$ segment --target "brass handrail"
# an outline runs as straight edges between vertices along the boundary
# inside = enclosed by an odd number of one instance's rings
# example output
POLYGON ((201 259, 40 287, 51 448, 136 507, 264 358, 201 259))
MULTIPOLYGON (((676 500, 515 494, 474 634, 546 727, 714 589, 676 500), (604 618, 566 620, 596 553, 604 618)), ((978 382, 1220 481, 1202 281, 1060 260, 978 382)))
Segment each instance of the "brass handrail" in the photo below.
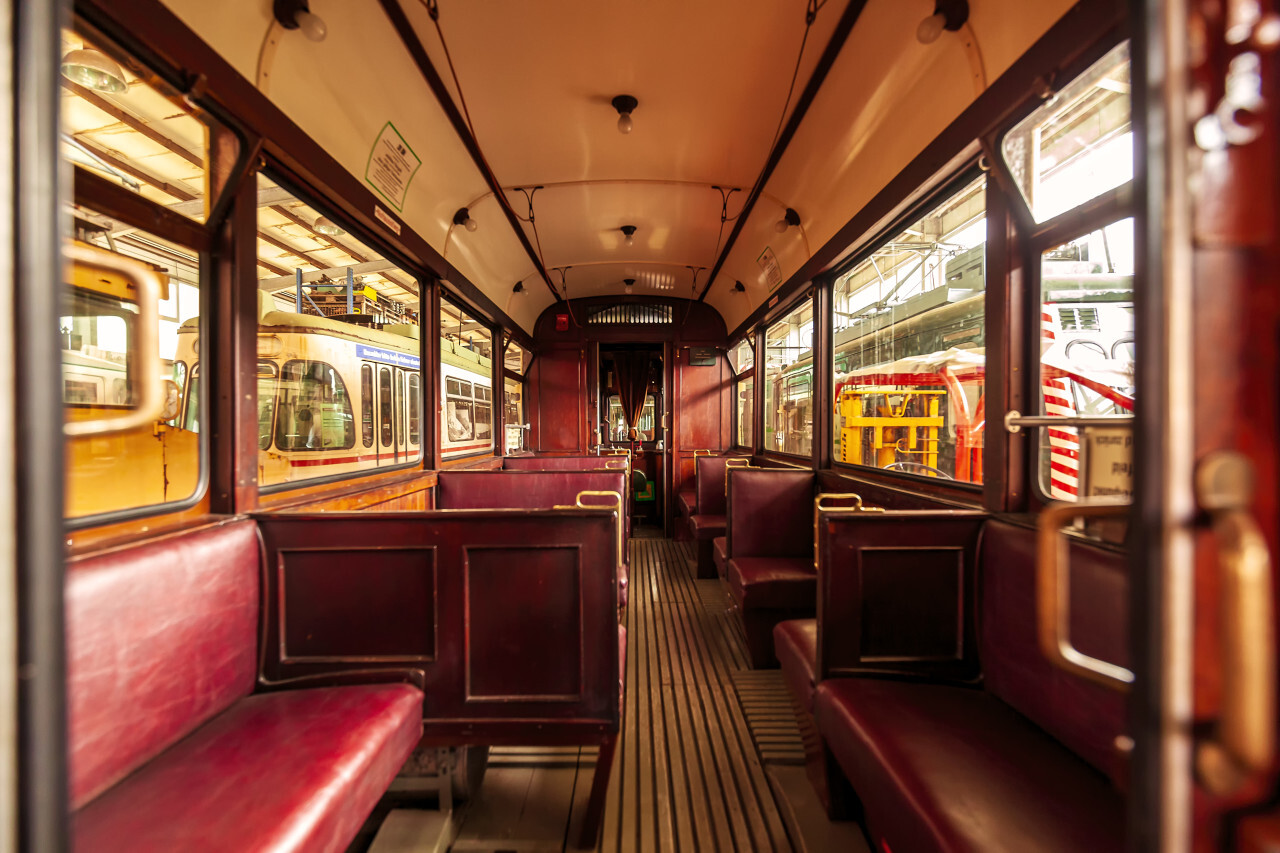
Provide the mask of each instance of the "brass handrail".
POLYGON ((1072 645, 1070 638, 1069 560, 1066 541, 1059 532, 1069 522, 1078 518, 1093 518, 1126 515, 1132 507, 1127 499, 1095 498, 1087 501, 1052 503, 1042 510, 1038 522, 1037 549, 1037 632, 1040 649, 1052 664, 1096 683, 1121 691, 1128 691, 1134 679, 1134 674, 1126 668, 1085 654, 1072 645))
POLYGON ((814 569, 820 573, 819 544, 820 521, 821 513, 885 512, 885 508, 865 506, 860 495, 855 493, 824 493, 816 496, 814 500, 814 569), (857 502, 853 507, 841 506, 824 506, 823 502, 828 499, 839 500, 853 500, 857 502))
POLYGON ((623 499, 620 493, 610 490, 588 490, 577 493, 574 509, 596 509, 603 508, 615 510, 617 519, 617 557, 618 565, 625 563, 625 520, 622 514, 623 499), (604 497, 613 499, 610 503, 596 504, 587 504, 582 500, 586 497, 604 497))

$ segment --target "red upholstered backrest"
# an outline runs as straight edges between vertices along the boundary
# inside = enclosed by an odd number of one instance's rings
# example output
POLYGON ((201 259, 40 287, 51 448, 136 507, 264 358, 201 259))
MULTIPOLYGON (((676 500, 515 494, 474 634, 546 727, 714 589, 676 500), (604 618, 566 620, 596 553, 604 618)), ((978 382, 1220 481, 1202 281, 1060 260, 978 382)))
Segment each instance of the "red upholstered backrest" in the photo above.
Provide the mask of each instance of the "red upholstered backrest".
POLYGON ((609 469, 626 470, 627 457, 619 456, 524 456, 503 458, 502 470, 539 471, 566 470, 604 470, 609 469))
POLYGON ((814 541, 813 522, 813 500, 815 495, 816 477, 812 471, 776 469, 734 469, 729 472, 729 488, 727 522, 727 554, 729 558, 752 557, 812 557, 814 541))
POLYGON ((702 515, 724 515, 726 511, 726 487, 725 472, 726 462, 733 457, 723 456, 699 456, 695 460, 696 491, 697 497, 697 514, 702 515))
POLYGON ((68 567, 65 594, 67 626, 72 806, 78 808, 254 688, 256 673, 260 584, 258 539, 253 521, 235 521, 175 534, 74 560, 68 567))
MULTIPOLYGON (((579 493, 585 491, 612 491, 622 495, 624 534, 630 536, 629 500, 626 472, 621 471, 442 471, 437 474, 436 509, 549 509, 558 505, 573 505, 579 493)), ((591 503, 605 503, 600 498, 585 499, 591 503)))
MULTIPOLYGON (((980 652, 986 689, 1031 719, 1087 761, 1117 779, 1122 772, 1122 761, 1115 748, 1115 738, 1127 731, 1124 695, 1055 667, 1041 654, 1036 637, 1035 530, 993 520, 984 528, 979 564, 980 604, 980 652)), ((1083 653, 1125 666, 1129 665, 1127 639, 1128 577, 1124 555, 1076 540, 1070 544, 1071 640, 1083 653)))

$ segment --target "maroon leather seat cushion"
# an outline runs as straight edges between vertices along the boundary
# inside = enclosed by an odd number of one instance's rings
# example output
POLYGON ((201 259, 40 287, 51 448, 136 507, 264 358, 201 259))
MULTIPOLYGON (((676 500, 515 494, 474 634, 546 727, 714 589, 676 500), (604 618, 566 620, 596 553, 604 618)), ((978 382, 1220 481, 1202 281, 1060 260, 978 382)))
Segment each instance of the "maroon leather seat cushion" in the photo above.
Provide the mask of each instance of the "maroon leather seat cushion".
POLYGON ((822 680, 815 693, 815 713, 820 731, 864 804, 873 846, 898 851, 1032 851, 1039 853, 1117 851, 1123 849, 1124 802, 1106 778, 1008 706, 985 691, 966 688, 862 678, 822 680))
POLYGON ((710 540, 724 535, 726 527, 726 517, 722 515, 693 515, 690 520, 694 537, 698 540, 710 540))
POLYGON ((727 567, 727 577, 733 598, 744 609, 816 609, 817 574, 812 564, 812 558, 762 557, 736 557, 729 560, 727 567))
POLYGON ((74 818, 74 848, 84 851, 226 851, 344 850, 421 737, 422 693, 412 686, 395 684, 311 689, 256 695, 241 700, 79 811, 74 818))
POLYGON ((718 573, 722 578, 726 576, 727 566, 726 545, 727 539, 724 535, 713 539, 713 558, 718 573))
POLYGON ((679 492, 677 496, 677 506, 681 515, 686 518, 695 515, 697 510, 696 493, 695 489, 686 489, 679 492))
POLYGON ((816 677, 817 635, 817 619, 800 619, 781 622, 774 627, 773 634, 776 655, 780 663, 789 690, 806 709, 812 711, 816 677))
POLYGON ((102 552, 72 561, 68 567, 65 590, 67 635, 71 807, 77 809, 250 692, 256 681, 259 597, 259 546, 255 522, 241 520, 159 537, 144 544, 102 552))

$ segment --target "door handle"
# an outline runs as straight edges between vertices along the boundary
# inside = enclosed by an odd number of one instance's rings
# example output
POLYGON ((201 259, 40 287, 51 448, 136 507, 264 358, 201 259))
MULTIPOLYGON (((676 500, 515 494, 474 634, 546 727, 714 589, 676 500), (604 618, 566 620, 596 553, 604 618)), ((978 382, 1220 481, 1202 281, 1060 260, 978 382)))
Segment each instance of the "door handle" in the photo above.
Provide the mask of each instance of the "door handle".
POLYGON ((1209 513, 1218 544, 1219 592, 1219 619, 1222 684, 1221 712, 1212 739, 1199 745, 1195 762, 1202 785, 1222 796, 1238 789, 1249 779, 1269 769, 1275 752, 1276 675, 1273 599, 1270 559, 1266 543, 1250 511, 1253 488, 1252 463, 1241 453, 1220 450, 1206 457, 1196 469, 1196 492, 1201 508, 1209 513))

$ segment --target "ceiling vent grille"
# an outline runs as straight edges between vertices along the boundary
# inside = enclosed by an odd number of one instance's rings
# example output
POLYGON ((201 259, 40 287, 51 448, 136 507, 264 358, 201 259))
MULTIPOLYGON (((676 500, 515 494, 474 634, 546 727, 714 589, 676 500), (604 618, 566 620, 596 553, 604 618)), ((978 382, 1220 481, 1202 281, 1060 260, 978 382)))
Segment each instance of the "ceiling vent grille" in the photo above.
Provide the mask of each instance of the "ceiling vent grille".
POLYGON ((587 318, 588 325, 638 325, 669 324, 673 323, 673 308, 669 305, 613 305, 591 310, 587 318))

